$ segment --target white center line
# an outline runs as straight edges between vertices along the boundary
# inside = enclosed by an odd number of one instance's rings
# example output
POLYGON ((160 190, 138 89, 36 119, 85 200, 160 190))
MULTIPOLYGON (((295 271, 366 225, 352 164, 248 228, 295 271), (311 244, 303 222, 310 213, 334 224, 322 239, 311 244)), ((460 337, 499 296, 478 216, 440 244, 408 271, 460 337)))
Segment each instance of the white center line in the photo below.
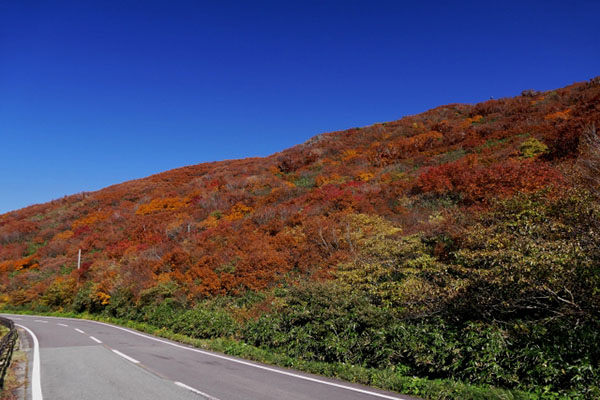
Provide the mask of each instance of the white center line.
POLYGON ((68 327, 68 325, 60 323, 57 323, 57 325, 65 327, 68 327))
POLYGON ((48 321, 42 320, 34 320, 35 322, 48 323, 48 321))
POLYGON ((97 343, 101 344, 103 342, 93 336, 90 336, 90 340, 91 339, 97 343))
POLYGON ((200 395, 204 397, 208 400, 220 400, 216 398, 198 390, 183 383, 175 381, 175 385, 179 386, 195 393, 200 395))
POLYGON ((75 332, 76 331, 83 334, 86 333, 82 330, 77 328, 75 328, 75 332))
POLYGON ((120 351, 113 349, 112 351, 116 354, 124 358, 133 363, 137 364, 141 363, 139 361, 120 352, 120 351))

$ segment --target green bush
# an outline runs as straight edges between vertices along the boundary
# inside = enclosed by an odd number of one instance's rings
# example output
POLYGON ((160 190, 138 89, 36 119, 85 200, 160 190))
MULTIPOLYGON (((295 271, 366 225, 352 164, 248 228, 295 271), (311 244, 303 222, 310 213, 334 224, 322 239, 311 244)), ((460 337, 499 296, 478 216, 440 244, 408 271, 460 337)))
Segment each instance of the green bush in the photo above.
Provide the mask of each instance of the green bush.
POLYGON ((194 338, 205 339, 210 338, 229 337, 233 336, 236 330, 236 323, 227 311, 223 310, 206 308, 199 306, 192 310, 188 310, 177 314, 173 319, 172 324, 167 326, 175 332, 194 338))
POLYGON ((521 155, 525 158, 532 158, 537 156, 548 152, 548 146, 542 142, 535 138, 529 138, 522 143, 520 147, 521 155))

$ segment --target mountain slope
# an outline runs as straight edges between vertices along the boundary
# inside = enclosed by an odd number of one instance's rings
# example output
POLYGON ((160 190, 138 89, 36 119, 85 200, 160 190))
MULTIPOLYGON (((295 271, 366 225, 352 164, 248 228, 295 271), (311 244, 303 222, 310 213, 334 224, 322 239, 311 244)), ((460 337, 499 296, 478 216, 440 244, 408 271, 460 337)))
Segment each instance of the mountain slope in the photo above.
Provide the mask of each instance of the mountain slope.
MULTIPOLYGON (((93 192, 74 195, 0 216, 0 303, 14 307, 71 308, 155 321, 155 309, 167 299, 183 311, 216 299, 238 298, 218 305, 239 327, 226 332, 254 344, 285 351, 295 356, 372 366, 407 365, 412 374, 431 377, 453 377, 473 382, 531 389, 538 382, 547 382, 559 391, 598 383, 598 358, 589 360, 593 373, 577 384, 572 371, 545 376, 542 371, 512 370, 507 355, 505 364, 480 368, 474 354, 428 358, 417 349, 389 350, 389 355, 370 355, 364 344, 338 352, 326 347, 327 332, 313 333, 302 346, 259 339, 255 330, 265 315, 293 315, 295 304, 303 304, 315 314, 329 312, 310 302, 326 288, 336 299, 347 298, 347 313, 373 306, 386 312, 376 322, 445 316, 460 331, 468 323, 473 335, 508 335, 516 346, 528 347, 524 336, 496 322, 543 325, 561 319, 560 332, 577 320, 596 324, 598 307, 598 208, 580 161, 591 157, 581 137, 597 134, 592 124, 600 125, 600 81, 596 79, 548 92, 525 91, 521 96, 471 105, 451 104, 392 122, 319 135, 307 142, 268 157, 208 163, 181 168, 93 192), (76 270, 78 249, 84 254, 81 269, 76 270)), ((307 322, 277 320, 284 335, 295 335, 307 322)), ((565 356, 580 363, 588 349, 565 356)), ((334 325, 338 314, 322 318, 334 325)), ((389 344, 397 339, 380 339, 389 344)))

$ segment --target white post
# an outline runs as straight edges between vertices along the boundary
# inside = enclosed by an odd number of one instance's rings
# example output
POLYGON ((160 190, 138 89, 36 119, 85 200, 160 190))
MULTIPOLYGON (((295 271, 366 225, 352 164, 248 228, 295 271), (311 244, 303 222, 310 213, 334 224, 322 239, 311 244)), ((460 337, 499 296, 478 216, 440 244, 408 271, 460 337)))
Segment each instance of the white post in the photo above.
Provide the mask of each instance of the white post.
POLYGON ((79 249, 78 256, 78 261, 77 268, 79 271, 81 264, 81 249, 79 249))

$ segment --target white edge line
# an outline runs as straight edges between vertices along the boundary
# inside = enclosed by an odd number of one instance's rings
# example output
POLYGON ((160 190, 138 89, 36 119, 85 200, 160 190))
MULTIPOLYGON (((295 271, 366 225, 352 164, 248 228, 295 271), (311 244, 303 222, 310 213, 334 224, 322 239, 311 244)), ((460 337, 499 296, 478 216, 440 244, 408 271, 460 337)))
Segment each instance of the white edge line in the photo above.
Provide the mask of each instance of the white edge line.
POLYGON ((39 353, 39 343, 37 338, 35 334, 28 328, 19 324, 15 324, 29 333, 33 340, 33 357, 32 380, 32 400, 43 400, 41 388, 40 356, 39 353))
POLYGON ((202 396, 209 400, 219 400, 219 399, 200 391, 181 382, 175 381, 174 384, 202 396))
POLYGON ((85 332, 83 330, 76 328, 74 330, 80 333, 84 334, 85 332))
POLYGON ((280 370, 225 356, 181 345, 149 336, 129 329, 97 321, 85 320, 104 325, 155 341, 175 347, 226 360, 240 364, 260 369, 309 381, 323 384, 348 390, 374 396, 391 400, 408 400, 407 398, 401 397, 395 397, 354 387, 348 386, 327 381, 280 370))
POLYGON ((137 364, 141 363, 139 361, 117 350, 113 349, 112 350, 113 352, 118 355, 124 358, 133 363, 137 364))
POLYGON ((91 339, 97 343, 101 344, 103 342, 93 336, 90 336, 90 340, 91 339))
POLYGON ((34 320, 35 322, 48 323, 48 321, 44 320, 34 320))
MULTIPOLYGON (((186 350, 195 352, 209 356, 252 367, 283 375, 335 387, 390 400, 410 400, 405 397, 396 397, 354 387, 340 384, 297 374, 237 359, 190 347, 174 343, 147 335, 122 327, 94 320, 82 319, 64 317, 62 318, 76 321, 85 321, 103 325, 127 332, 144 338, 186 350)), ((60 318, 62 317, 47 317, 50 318, 60 318)))
POLYGON ((57 323, 57 325, 65 327, 68 327, 68 325, 60 323, 57 323))

